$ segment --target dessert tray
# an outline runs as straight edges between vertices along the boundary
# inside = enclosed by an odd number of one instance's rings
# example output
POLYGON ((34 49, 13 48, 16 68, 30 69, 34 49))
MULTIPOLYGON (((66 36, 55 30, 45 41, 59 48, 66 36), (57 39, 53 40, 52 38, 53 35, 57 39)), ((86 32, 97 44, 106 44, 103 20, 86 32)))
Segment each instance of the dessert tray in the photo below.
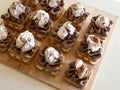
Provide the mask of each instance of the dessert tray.
MULTIPOLYGON (((8 53, 6 53, 0 54, 0 63, 2 63, 18 71, 25 73, 27 75, 32 77, 45 83, 55 87, 59 89, 66 90, 90 90, 90 88, 91 88, 97 72, 103 57, 106 49, 108 45, 108 43, 110 40, 110 38, 113 30, 114 30, 118 20, 118 17, 113 15, 109 13, 98 9, 91 6, 87 5, 83 3, 83 5, 84 5, 86 9, 90 14, 83 25, 78 38, 76 43, 72 49, 68 54, 64 54, 64 62, 63 66, 60 71, 56 76, 49 75, 48 73, 43 71, 39 71, 36 67, 36 65, 35 67, 37 61, 36 61, 38 57, 38 52, 37 54, 33 60, 32 60, 30 64, 26 64, 17 60, 15 60, 8 55, 8 53), (102 57, 98 60, 97 64, 93 65, 88 64, 88 65, 92 70, 93 71, 91 76, 85 88, 82 89, 78 88, 73 85, 69 83, 64 80, 64 71, 67 70, 69 63, 70 62, 75 60, 76 58, 76 51, 78 47, 80 41, 81 41, 85 34, 88 26, 92 17, 96 15, 99 15, 97 14, 102 14, 107 16, 113 21, 112 30, 112 31, 110 31, 109 35, 106 39, 104 45, 104 49, 102 53, 102 57)), ((72 4, 78 2, 78 0, 65 0, 65 9, 66 9, 72 4)), ((48 37, 43 41, 41 41, 41 49, 48 45, 48 43, 49 37, 48 37)), ((56 25, 57 21, 56 23, 55 22, 53 26, 56 25)), ((59 23, 59 20, 58 21, 59 23)))

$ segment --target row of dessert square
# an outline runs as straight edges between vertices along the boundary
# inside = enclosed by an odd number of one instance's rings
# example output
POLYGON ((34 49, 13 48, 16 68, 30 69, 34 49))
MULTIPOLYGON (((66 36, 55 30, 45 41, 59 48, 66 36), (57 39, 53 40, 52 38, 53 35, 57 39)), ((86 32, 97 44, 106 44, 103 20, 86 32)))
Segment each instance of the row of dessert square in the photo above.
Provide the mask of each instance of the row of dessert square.
MULTIPOLYGON (((5 46, 2 47, 4 50, 10 46, 6 46, 11 42, 11 44, 9 50, 8 48, 8 53, 11 57, 15 59, 23 62, 26 63, 30 64, 30 61, 33 60, 37 61, 36 66, 38 69, 39 70, 47 71, 47 72, 52 74, 53 75, 57 75, 61 70, 64 63, 64 55, 58 50, 53 47, 49 46, 50 47, 45 47, 45 48, 39 51, 40 47, 41 49, 41 43, 36 40, 35 39, 32 33, 28 31, 26 31, 18 35, 18 37, 13 39, 12 42, 11 39, 12 37, 10 33, 8 33, 8 35, 9 37, 3 41, 3 45, 5 46), (5 45, 6 43, 7 45, 5 45), (38 51, 38 55, 37 53, 38 51), (38 58, 35 58, 36 57, 38 58), (36 59, 38 60, 35 60, 36 59)), ((65 78, 66 80, 70 80, 71 83, 72 81, 75 85, 76 86, 81 88, 85 87, 92 73, 92 71, 82 60, 78 59, 71 62, 70 61, 69 67, 64 73, 65 78)), ((3 25, 4 29, 5 31, 5 28, 3 25)), ((5 36, 5 32, 3 33, 5 36)), ((6 34, 7 36, 7 33, 6 34)))
MULTIPOLYGON (((30 24, 34 25, 34 29, 41 30, 41 29, 46 30, 50 28, 52 23, 52 21, 57 20, 63 13, 63 22, 66 21, 72 21, 74 25, 78 26, 81 22, 85 21, 85 20, 89 14, 85 11, 85 9, 82 4, 79 3, 73 4, 68 8, 69 9, 65 11, 60 8, 61 9, 51 11, 53 13, 56 15, 53 15, 47 11, 49 11, 51 10, 46 11, 45 9, 41 8, 33 12, 32 12, 31 8, 28 7, 23 5, 18 1, 17 2, 13 2, 8 9, 8 12, 7 13, 2 15, 1 17, 5 22, 5 24, 12 28, 20 30, 22 30, 26 24, 27 23, 31 22, 30 24), (57 16, 56 14, 60 14, 58 15, 57 16), (42 9, 44 10, 39 10, 42 9)), ((46 4, 45 5, 46 7, 46 4)))
MULTIPOLYGON (((35 34, 37 33, 38 39, 39 37, 41 38, 45 36, 50 30, 53 24, 53 20, 51 19, 51 15, 46 12, 47 11, 42 10, 38 10, 36 11, 31 13, 31 12, 30 8, 27 7, 22 5, 20 2, 13 2, 9 8, 7 13, 2 15, 1 17, 3 20, 5 25, 17 30, 21 31, 25 30, 23 28, 25 27, 30 30, 35 34)), ((79 3, 75 3, 77 4, 73 4, 68 8, 60 19, 60 23, 61 22, 65 23, 63 22, 69 21, 73 24, 76 28, 78 32, 82 26, 83 23, 87 18, 89 14, 85 9, 83 5, 79 3)), ((98 34, 102 38, 104 39, 108 34, 111 29, 112 23, 113 23, 107 16, 101 15, 97 15, 99 16, 95 16, 91 19, 91 23, 90 23, 88 32, 92 34, 98 34)))
MULTIPOLYGON (((26 55, 28 56, 26 57, 31 56, 30 52, 35 50, 36 51, 40 48, 36 49, 34 48, 38 46, 41 44, 39 44, 42 40, 45 41, 46 39, 44 38, 41 40, 37 41, 38 40, 34 38, 34 34, 32 32, 28 31, 25 31, 18 34, 20 35, 16 35, 16 33, 12 33, 11 31, 7 30, 8 28, 3 24, 1 24, 0 27, 0 46, 1 52, 4 52, 8 50, 9 46, 13 48, 14 49, 19 51, 18 56, 21 53, 30 53, 30 55, 26 55), (16 46, 16 49, 15 48, 16 46)), ((79 35, 76 29, 71 23, 71 22, 68 21, 62 24, 57 25, 54 29, 50 31, 50 33, 47 38, 47 40, 47 41, 50 45, 63 52, 69 53, 70 50, 75 46, 79 35)), ((77 57, 81 58, 88 62, 88 63, 95 64, 97 61, 101 56, 103 49, 104 49, 103 40, 101 39, 97 36, 93 34, 85 34, 85 36, 82 40, 77 48, 76 53, 77 51, 77 57)), ((34 53, 32 53, 32 57, 33 56, 36 54, 34 53)), ((35 35, 37 35, 36 33, 35 35)))

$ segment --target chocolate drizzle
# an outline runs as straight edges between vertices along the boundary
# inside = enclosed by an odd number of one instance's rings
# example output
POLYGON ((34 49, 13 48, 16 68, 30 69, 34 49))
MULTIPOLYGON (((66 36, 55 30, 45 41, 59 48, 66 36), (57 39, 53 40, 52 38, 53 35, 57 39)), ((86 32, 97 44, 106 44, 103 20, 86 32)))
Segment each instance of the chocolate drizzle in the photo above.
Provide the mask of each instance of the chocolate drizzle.
POLYGON ((19 15, 19 19, 18 19, 14 17, 10 14, 10 10, 8 8, 8 13, 1 16, 2 19, 5 20, 13 22, 18 24, 22 24, 28 15, 29 13, 30 15, 31 9, 28 7, 26 7, 25 11, 26 12, 19 15))
POLYGON ((98 14, 98 16, 94 16, 91 20, 91 22, 88 29, 88 32, 92 34, 96 33, 105 37, 108 36, 108 32, 109 33, 111 29, 111 25, 114 23, 110 20, 110 23, 108 27, 104 28, 103 29, 98 27, 95 23, 97 19, 99 16, 98 14))
POLYGON ((50 65, 45 59, 45 53, 46 47, 44 50, 40 51, 39 57, 38 64, 39 65, 47 69, 52 72, 56 72, 60 70, 60 65, 61 65, 63 61, 62 60, 62 55, 59 51, 60 55, 60 58, 59 56, 57 63, 56 61, 54 65, 50 65))
MULTIPOLYGON (((75 67, 75 61, 74 61, 69 64, 69 68, 66 72, 65 70, 65 76, 75 83, 81 87, 84 87, 86 84, 91 74, 91 71, 88 69, 85 75, 81 80, 79 77, 79 75, 75 67)), ((85 67, 85 64, 84 65, 85 67)))
MULTIPOLYGON (((92 52, 92 50, 90 49, 88 49, 88 44, 89 44, 86 40, 88 36, 86 35, 83 41, 80 42, 80 47, 79 51, 84 53, 91 57, 91 59, 92 57, 94 61, 95 60, 101 57, 102 48, 101 50, 101 47, 98 51, 92 52)), ((101 40, 101 44, 102 46, 102 42, 101 40)))
MULTIPOLYGON (((59 29, 63 24, 60 24, 56 26, 54 30, 53 29, 51 33, 55 41, 59 42, 63 45, 61 46, 67 49, 71 48, 76 40, 78 36, 78 34, 76 30, 73 35, 70 35, 68 32, 68 36, 63 40, 58 37, 57 33, 59 29)), ((68 31, 69 31, 69 30, 68 29, 68 31)))
POLYGON ((62 12, 62 9, 64 5, 64 1, 62 0, 61 0, 57 2, 58 4, 58 6, 56 7, 50 7, 48 4, 48 0, 41 0, 43 1, 39 2, 41 6, 45 11, 49 12, 49 14, 58 15, 62 12))
POLYGON ((78 17, 75 17, 72 12, 72 8, 70 7, 65 11, 64 16, 64 18, 68 20, 74 22, 72 23, 78 24, 84 21, 84 19, 85 21, 88 16, 89 14, 90 13, 86 12, 84 7, 84 10, 85 12, 83 13, 84 14, 78 17))

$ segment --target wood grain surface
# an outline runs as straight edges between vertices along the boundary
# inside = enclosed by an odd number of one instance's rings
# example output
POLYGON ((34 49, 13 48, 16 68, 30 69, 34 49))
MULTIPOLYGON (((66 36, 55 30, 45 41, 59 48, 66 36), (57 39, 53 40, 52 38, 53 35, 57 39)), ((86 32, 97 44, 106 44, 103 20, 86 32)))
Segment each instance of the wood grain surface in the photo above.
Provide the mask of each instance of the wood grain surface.
MULTIPOLYGON (((0 55, 0 62, 16 70, 24 73, 27 74, 27 75, 32 77, 45 83, 53 86, 59 89, 66 90, 76 90, 80 89, 76 87, 70 84, 64 80, 64 72, 68 67, 68 63, 76 59, 75 55, 78 47, 78 44, 82 39, 85 34, 86 30, 91 19, 91 17, 92 17, 99 14, 105 15, 109 17, 114 23, 113 24, 112 30, 109 34, 109 35, 106 39, 105 43, 104 44, 104 49, 102 55, 102 56, 99 60, 99 62, 95 65, 89 65, 90 67, 93 71, 92 75, 87 85, 84 89, 81 89, 82 90, 90 90, 91 87, 95 78, 97 72, 103 57, 107 46, 109 41, 110 41, 110 39, 112 32, 115 28, 116 24, 118 20, 118 17, 106 12, 95 8, 85 4, 84 5, 86 9, 90 14, 87 19, 85 23, 84 23, 82 28, 80 32, 80 35, 78 39, 76 44, 75 44, 73 48, 69 54, 65 54, 64 56, 65 56, 64 64, 61 70, 58 74, 57 76, 52 76, 46 72, 42 71, 40 71, 37 69, 36 69, 35 65, 37 61, 38 57, 37 58, 38 54, 35 57, 32 61, 31 64, 28 65, 13 59, 13 58, 10 57, 7 53, 1 54, 0 55)), ((79 0, 65 0, 65 7, 66 9, 73 3, 75 3, 79 0)), ((41 48, 41 49, 48 45, 48 38, 45 39, 45 40, 40 43, 42 43, 41 48)))

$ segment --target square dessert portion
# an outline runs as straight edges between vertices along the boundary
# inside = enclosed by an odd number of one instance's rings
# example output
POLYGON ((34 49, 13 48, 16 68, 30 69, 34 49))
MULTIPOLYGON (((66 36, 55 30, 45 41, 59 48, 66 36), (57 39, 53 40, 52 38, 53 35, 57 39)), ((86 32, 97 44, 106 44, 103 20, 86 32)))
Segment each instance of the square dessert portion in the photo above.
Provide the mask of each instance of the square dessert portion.
POLYGON ((1 23, 0 26, 0 53, 6 52, 7 51, 9 47, 11 42, 12 42, 13 36, 13 34, 7 30, 6 25, 5 27, 4 23, 1 23))
POLYGON ((40 3, 40 7, 44 10, 49 13, 50 16, 53 21, 57 20, 63 13, 64 11, 64 0, 43 0, 38 3, 40 3))
POLYGON ((8 26, 13 29, 20 31, 25 30, 23 29, 26 24, 28 21, 30 16, 31 10, 30 8, 25 6, 20 3, 21 2, 15 1, 17 2, 13 2, 8 9, 8 12, 7 13, 2 15, 1 17, 3 20, 6 26, 8 26))
POLYGON ((33 10, 39 9, 38 8, 39 2, 42 0, 19 0, 23 5, 28 6, 33 10))
POLYGON ((107 16, 102 15, 98 15, 93 17, 92 17, 91 21, 88 27, 88 33, 97 35, 99 37, 104 40, 105 40, 105 39, 109 34, 110 30, 111 32, 113 21, 112 23, 112 19, 111 21, 107 16))
POLYGON ((52 20, 50 18, 48 13, 43 10, 37 10, 39 11, 35 11, 31 17, 31 19, 27 26, 27 29, 31 31, 34 35, 35 37, 42 40, 42 39, 46 37, 49 32, 52 25, 52 20))
POLYGON ((75 61, 73 61, 69 63, 69 68, 65 71, 64 76, 65 74, 65 80, 72 84, 76 86, 76 87, 83 88, 86 86, 87 86, 87 84, 92 74, 92 70, 90 69, 91 68, 86 65, 88 64, 85 64, 82 60, 78 59, 75 61))
POLYGON ((69 52, 72 48, 76 42, 77 40, 77 38, 79 34, 77 31, 77 30, 72 24, 72 22, 68 21, 67 22, 58 24, 55 28, 54 27, 52 31, 51 29, 51 32, 49 36, 50 36, 49 39, 50 42, 49 43, 53 46, 59 49, 60 50, 61 50, 65 52, 69 52))
POLYGON ((59 72, 63 64, 63 54, 57 50, 53 47, 52 47, 48 46, 50 47, 45 48, 39 52, 37 59, 36 67, 40 70, 43 70, 50 73, 50 74, 55 75, 59 72))
POLYGON ((81 41, 79 47, 77 51, 77 57, 82 59, 86 62, 92 64, 96 64, 97 63, 99 58, 101 57, 103 49, 103 41, 98 37, 94 35, 90 34, 91 35, 85 35, 84 39, 81 41))
POLYGON ((40 46, 40 42, 37 41, 34 37, 32 33, 28 31, 26 31, 21 33, 13 40, 13 43, 12 41, 11 45, 8 51, 9 55, 14 58, 18 60, 29 64, 29 63, 34 57, 38 50, 40 46))
POLYGON ((76 4, 72 4, 65 12, 61 19, 61 23, 62 22, 70 21, 73 22, 74 26, 75 26, 80 29, 77 30, 80 30, 82 26, 82 25, 85 21, 87 18, 89 14, 90 13, 86 12, 86 10, 84 6, 80 3, 74 3, 76 4))

